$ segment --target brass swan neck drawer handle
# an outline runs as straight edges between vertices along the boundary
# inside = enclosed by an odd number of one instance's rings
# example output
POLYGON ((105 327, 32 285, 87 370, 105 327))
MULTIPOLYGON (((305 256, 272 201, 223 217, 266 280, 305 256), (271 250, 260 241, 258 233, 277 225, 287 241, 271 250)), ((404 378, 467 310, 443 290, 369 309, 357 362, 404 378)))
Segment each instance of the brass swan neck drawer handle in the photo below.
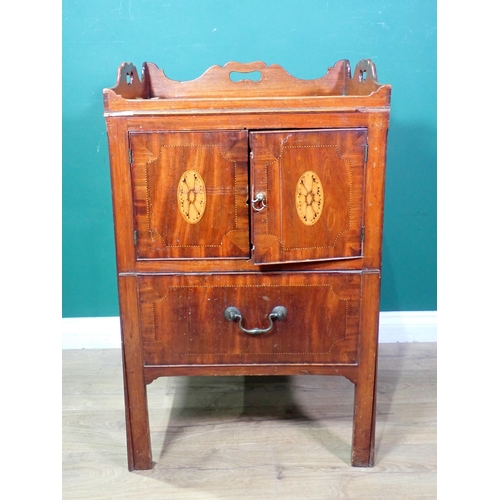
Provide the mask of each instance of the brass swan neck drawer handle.
POLYGON ((247 329, 242 326, 242 322, 243 318, 239 310, 235 306, 231 306, 225 309, 224 316, 228 321, 238 321, 238 325, 240 330, 247 334, 254 335, 258 335, 263 334, 268 332, 272 329, 274 325, 273 320, 283 320, 287 315, 287 309, 283 306, 276 306, 271 312, 268 317, 270 324, 267 328, 263 329, 259 328, 247 329))

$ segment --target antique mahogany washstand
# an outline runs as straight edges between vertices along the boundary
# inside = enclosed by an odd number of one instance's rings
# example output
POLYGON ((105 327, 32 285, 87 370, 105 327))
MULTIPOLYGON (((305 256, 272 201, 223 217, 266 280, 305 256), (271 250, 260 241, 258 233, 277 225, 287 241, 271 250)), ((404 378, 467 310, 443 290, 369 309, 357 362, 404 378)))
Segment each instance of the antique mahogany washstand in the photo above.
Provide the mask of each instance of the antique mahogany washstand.
POLYGON ((120 65, 116 86, 104 90, 104 110, 109 142, 123 354, 128 462, 130 470, 152 468, 146 386, 157 377, 181 375, 342 375, 355 385, 352 451, 352 466, 373 466, 381 253, 387 132, 389 120, 391 86, 377 83, 375 65, 369 60, 360 60, 352 73, 349 62, 341 59, 321 78, 310 80, 295 79, 278 65, 233 62, 209 68, 199 79, 183 82, 171 80, 153 63, 143 63, 141 75, 131 63, 120 65), (232 74, 260 72, 260 79, 233 81, 232 74))

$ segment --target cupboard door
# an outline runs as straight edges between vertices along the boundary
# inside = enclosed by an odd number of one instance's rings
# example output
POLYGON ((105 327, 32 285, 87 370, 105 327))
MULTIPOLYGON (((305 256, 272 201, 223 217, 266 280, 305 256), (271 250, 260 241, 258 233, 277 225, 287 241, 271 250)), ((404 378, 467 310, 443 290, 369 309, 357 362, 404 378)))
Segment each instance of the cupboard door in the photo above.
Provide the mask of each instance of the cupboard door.
POLYGON ((252 189, 252 209, 254 260, 256 264, 354 258, 362 256, 365 156, 367 141, 367 129, 354 129, 260 132, 250 133, 252 189))
POLYGON ((208 131, 203 132, 164 132, 130 133, 131 165, 135 224, 136 254, 138 259, 227 258, 249 258, 248 185, 248 131, 208 131))

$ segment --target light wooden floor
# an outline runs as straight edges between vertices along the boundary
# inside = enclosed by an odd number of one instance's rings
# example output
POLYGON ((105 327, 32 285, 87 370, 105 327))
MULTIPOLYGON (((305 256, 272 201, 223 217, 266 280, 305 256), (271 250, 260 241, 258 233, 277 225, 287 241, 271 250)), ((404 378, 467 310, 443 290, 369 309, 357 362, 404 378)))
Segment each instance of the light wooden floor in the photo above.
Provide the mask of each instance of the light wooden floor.
POLYGON ((63 499, 236 499, 240 500, 303 499, 436 499, 436 344, 380 344, 375 468, 351 468, 350 462, 353 398, 353 384, 341 377, 302 376, 298 377, 178 377, 157 379, 148 388, 154 467, 151 471, 127 471, 120 350, 63 350, 63 439, 62 462, 63 499))

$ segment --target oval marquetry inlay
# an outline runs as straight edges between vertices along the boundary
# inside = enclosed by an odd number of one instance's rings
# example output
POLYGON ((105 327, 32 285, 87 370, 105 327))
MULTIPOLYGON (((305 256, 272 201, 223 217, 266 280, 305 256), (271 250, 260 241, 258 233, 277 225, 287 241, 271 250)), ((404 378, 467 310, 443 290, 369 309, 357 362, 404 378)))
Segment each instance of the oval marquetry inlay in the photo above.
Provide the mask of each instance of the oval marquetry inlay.
POLYGON ((322 212, 324 201, 324 191, 320 180, 317 174, 312 171, 306 171, 300 178, 296 187, 296 210, 301 220, 305 225, 310 226, 317 222, 322 212))
POLYGON ((194 170, 188 170, 182 174, 178 186, 177 196, 179 209, 184 220, 191 224, 195 224, 200 221, 204 213, 206 204, 206 195, 205 184, 200 174, 194 170))

